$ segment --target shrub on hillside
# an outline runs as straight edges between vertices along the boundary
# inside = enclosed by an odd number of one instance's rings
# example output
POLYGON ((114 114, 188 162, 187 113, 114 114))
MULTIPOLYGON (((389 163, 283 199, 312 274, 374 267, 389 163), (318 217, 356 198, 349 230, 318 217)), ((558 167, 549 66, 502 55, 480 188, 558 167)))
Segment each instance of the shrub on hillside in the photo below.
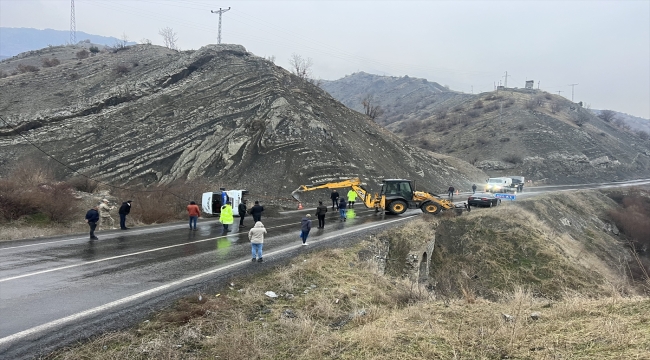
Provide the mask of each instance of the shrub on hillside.
POLYGON ((650 274, 650 193, 642 190, 632 190, 627 194, 617 193, 613 193, 608 196, 620 204, 622 208, 608 212, 610 217, 623 234, 628 237, 632 250, 641 255, 636 257, 629 264, 630 268, 634 270, 633 274, 637 280, 650 281, 647 274, 650 274))
POLYGON ((483 111, 484 113, 488 113, 497 110, 499 107, 500 106, 496 103, 492 103, 484 107, 483 111))
POLYGON ((509 99, 509 100, 505 102, 504 106, 505 108, 509 108, 511 106, 515 103, 515 100, 513 99, 509 99))
POLYGON ((473 106, 474 109, 479 109, 483 108, 484 105, 482 101, 480 100, 479 100, 475 102, 473 106))
POLYGON ((435 113, 438 120, 439 119, 444 119, 446 118, 448 113, 448 109, 446 107, 442 107, 442 108, 437 109, 435 113))
POLYGON ((123 64, 119 64, 121 65, 117 65, 113 70, 116 75, 121 76, 129 73, 130 70, 129 70, 128 66, 127 66, 123 64))
POLYGON ((476 118, 480 116, 480 112, 477 110, 471 110, 467 112, 467 115, 472 118, 476 118))
POLYGON ((52 67, 56 66, 60 64, 60 62, 58 59, 54 58, 50 59, 48 58, 44 58, 42 61, 42 66, 45 67, 52 67))
POLYGON ((9 76, 9 74, 2 70, 0 70, 0 79, 5 78, 9 76))
POLYGON ((89 49, 89 51, 93 54, 99 53, 100 51, 98 47, 96 46, 91 46, 89 49))
POLYGON ((17 66, 17 70, 19 73, 36 72, 40 71, 40 69, 38 67, 31 65, 20 64, 17 66))
POLYGON ((83 49, 76 53, 77 60, 78 59, 85 59, 89 57, 89 52, 87 50, 83 49))
POLYGON ((650 138, 650 134, 647 133, 649 132, 643 131, 642 130, 637 132, 637 136, 643 140, 648 140, 650 138))
POLYGON ((523 163, 523 159, 520 155, 516 154, 510 154, 503 157, 503 161, 514 164, 518 164, 523 163))
POLYGON ((69 186, 78 191, 89 193, 93 193, 97 190, 99 183, 96 181, 89 178, 85 176, 80 175, 72 178, 65 182, 69 185, 69 186))

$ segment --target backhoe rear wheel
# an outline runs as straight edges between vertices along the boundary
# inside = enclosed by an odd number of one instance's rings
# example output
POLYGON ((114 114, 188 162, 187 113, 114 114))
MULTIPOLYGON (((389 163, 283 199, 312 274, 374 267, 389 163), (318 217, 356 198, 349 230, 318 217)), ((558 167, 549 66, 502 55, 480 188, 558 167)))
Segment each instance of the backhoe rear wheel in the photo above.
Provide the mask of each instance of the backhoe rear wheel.
POLYGON ((421 207, 422 212, 433 215, 437 214, 441 211, 441 207, 437 204, 429 201, 429 202, 424 203, 421 207))
POLYGON ((395 214, 399 214, 397 215, 404 213, 407 209, 407 203, 401 200, 396 200, 391 202, 388 206, 388 210, 389 212, 395 214))

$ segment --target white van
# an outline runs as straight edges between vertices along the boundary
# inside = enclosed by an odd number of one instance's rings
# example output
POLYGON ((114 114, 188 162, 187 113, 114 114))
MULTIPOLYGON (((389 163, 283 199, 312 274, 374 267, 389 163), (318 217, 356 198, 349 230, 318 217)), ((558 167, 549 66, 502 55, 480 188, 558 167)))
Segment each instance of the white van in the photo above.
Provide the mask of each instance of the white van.
POLYGON ((512 182, 512 178, 500 177, 498 178, 489 178, 485 186, 485 192, 491 192, 495 193, 502 192, 506 192, 510 189, 512 182))
POLYGON ((201 206, 203 214, 216 215, 220 215, 221 206, 230 200, 232 203, 233 212, 234 216, 239 216, 238 211, 238 205, 242 202, 244 195, 248 194, 248 191, 244 190, 229 190, 221 189, 220 191, 203 193, 201 206))

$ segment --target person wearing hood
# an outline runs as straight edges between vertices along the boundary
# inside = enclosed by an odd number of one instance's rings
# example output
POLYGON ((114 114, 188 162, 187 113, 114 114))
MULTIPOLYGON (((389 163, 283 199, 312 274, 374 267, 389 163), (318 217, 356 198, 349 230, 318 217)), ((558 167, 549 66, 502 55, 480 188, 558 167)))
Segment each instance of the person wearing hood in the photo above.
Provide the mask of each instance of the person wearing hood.
POLYGON ((244 219, 246 215, 247 211, 246 201, 242 200, 239 204, 238 207, 238 211, 240 218, 239 226, 240 228, 244 227, 244 219))
POLYGON ((99 227, 104 229, 109 228, 115 229, 114 220, 110 214, 114 207, 109 205, 109 200, 104 198, 99 206, 99 210, 101 221, 99 227))
POLYGON ((228 227, 234 223, 234 219, 233 210, 231 204, 232 203, 226 203, 225 205, 221 207, 220 220, 223 226, 224 232, 229 232, 231 231, 228 227))
POLYGON ((100 218, 98 210, 98 206, 95 206, 89 210, 86 214, 85 219, 88 224, 90 228, 90 239, 93 240, 97 240, 99 239, 95 236, 94 232, 97 226, 97 222, 98 222, 100 218))
POLYGON ((128 200, 125 202, 123 202, 118 212, 120 217, 120 227, 123 231, 128 229, 128 227, 126 227, 126 217, 130 212, 132 200, 128 200))
POLYGON ((254 226, 254 227, 249 230, 248 237, 251 243, 252 258, 252 262, 263 262, 263 255, 262 251, 263 247, 264 237, 267 232, 262 222, 261 221, 257 221, 254 226))
POLYGON ((301 220, 301 234, 300 236, 304 245, 307 245, 306 241, 308 236, 311 229, 311 216, 312 215, 308 214, 301 220))
POLYGON ((327 211, 328 211, 327 206, 324 205, 322 201, 319 201, 319 205, 316 209, 316 215, 318 219, 319 224, 318 228, 320 229, 324 229, 325 219, 325 215, 327 211))
POLYGON ((346 221, 347 215, 347 204, 345 200, 345 198, 341 198, 339 203, 338 205, 340 216, 340 221, 346 221))

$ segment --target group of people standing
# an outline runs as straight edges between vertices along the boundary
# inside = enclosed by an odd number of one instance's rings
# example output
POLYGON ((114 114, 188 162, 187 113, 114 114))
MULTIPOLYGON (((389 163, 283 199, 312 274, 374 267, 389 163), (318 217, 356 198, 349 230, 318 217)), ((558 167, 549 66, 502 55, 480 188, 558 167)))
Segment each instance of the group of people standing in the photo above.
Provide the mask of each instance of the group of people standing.
MULTIPOLYGON (((340 196, 340 195, 335 188, 330 195, 332 202, 332 210, 338 209, 341 223, 347 221, 347 208, 353 208, 356 201, 357 193, 352 189, 347 192, 347 200, 340 196)), ((307 245, 307 238, 311 229, 311 215, 307 214, 301 221, 301 233, 300 238, 302 239, 303 245, 307 245)), ((328 210, 327 206, 324 205, 322 201, 319 201, 316 210, 316 216, 318 220, 318 229, 324 229, 325 225, 325 216, 328 210)))
MULTIPOLYGON (((88 224, 90 228, 90 240, 98 240, 94 233, 101 224, 102 227, 115 229, 114 220, 109 212, 116 208, 109 205, 109 199, 103 199, 101 203, 93 207, 86 213, 85 220, 88 224)), ((128 200, 123 202, 118 211, 120 218, 120 230, 126 230, 130 229, 126 225, 126 216, 130 213, 132 200, 128 200)))

